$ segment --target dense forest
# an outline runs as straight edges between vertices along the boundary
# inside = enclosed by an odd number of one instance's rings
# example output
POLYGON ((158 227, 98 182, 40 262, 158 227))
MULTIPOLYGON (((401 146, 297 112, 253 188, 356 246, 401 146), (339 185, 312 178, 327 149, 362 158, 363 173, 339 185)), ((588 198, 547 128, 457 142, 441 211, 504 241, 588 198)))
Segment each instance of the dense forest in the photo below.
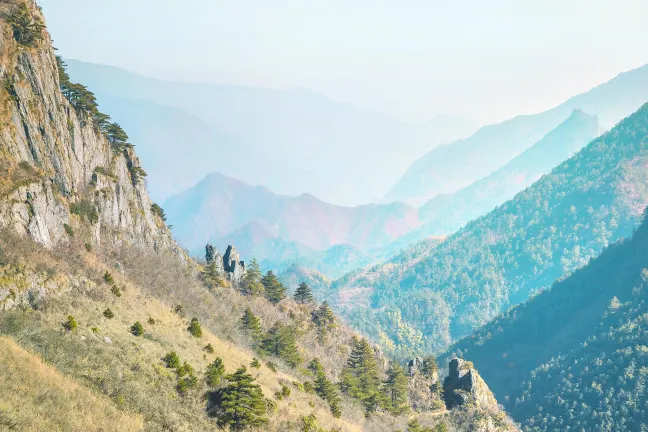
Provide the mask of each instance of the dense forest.
POLYGON ((451 352, 471 359, 479 367, 497 395, 528 430, 539 431, 565 430, 632 431, 642 430, 640 426, 648 421, 647 393, 645 389, 648 334, 645 329, 648 310, 646 295, 648 288, 648 221, 644 221, 632 238, 610 246, 597 258, 571 276, 505 314, 451 348, 451 352))
POLYGON ((643 107, 621 122, 611 131, 594 140, 584 149, 533 185, 487 215, 472 222, 433 249, 412 254, 411 260, 398 259, 346 277, 336 282, 330 299, 359 328, 390 346, 405 352, 412 347, 442 350, 447 341, 465 336, 511 306, 518 304, 586 263, 611 243, 630 235, 638 223, 648 199, 647 181, 648 105, 643 107), (348 294, 361 292, 370 308, 366 310, 342 301, 348 294))

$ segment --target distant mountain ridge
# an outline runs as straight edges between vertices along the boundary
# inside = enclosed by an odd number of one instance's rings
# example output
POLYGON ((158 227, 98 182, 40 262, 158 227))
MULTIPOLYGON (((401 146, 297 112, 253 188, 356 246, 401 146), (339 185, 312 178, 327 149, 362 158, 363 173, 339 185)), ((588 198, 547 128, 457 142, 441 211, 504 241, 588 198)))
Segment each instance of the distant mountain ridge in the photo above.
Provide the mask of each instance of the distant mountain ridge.
POLYGON ((632 431, 648 420, 646 405, 638 402, 635 409, 629 411, 626 407, 646 398, 645 370, 648 335, 645 324, 648 311, 646 293, 648 286, 648 220, 644 220, 631 238, 609 246, 603 253, 566 279, 556 282, 552 287, 506 313, 451 347, 445 358, 451 358, 456 354, 469 358, 477 365, 495 393, 525 430, 550 431, 562 429, 566 418, 573 427, 582 430, 632 431))
POLYGON ((643 209, 648 203, 648 104, 621 122, 611 131, 594 140, 577 154, 511 200, 484 216, 473 221, 436 247, 418 251, 411 259, 399 262, 392 260, 380 266, 353 273, 335 282, 330 301, 344 303, 346 317, 359 328, 390 344, 402 347, 423 345, 437 350, 450 340, 465 336, 511 306, 515 305, 585 264, 610 243, 630 235, 641 219, 643 209), (350 303, 345 301, 348 292, 362 293, 362 298, 350 303), (370 308, 359 307, 368 304, 370 308))
POLYGON ((195 254, 201 254, 205 244, 209 242, 222 247, 233 242, 247 256, 255 256, 274 268, 283 269, 295 263, 337 276, 355 267, 363 267, 377 260, 368 251, 390 243, 420 224, 417 209, 402 203, 346 207, 329 204, 307 194, 294 197, 275 194, 263 186, 253 186, 220 174, 211 174, 192 188, 167 200, 164 206, 175 237, 178 241, 195 254))
POLYGON ((385 196, 383 202, 403 201, 419 205, 440 194, 450 194, 497 170, 539 140, 552 129, 565 120, 574 109, 580 109, 599 118, 602 127, 610 128, 643 105, 648 99, 648 65, 620 74, 615 78, 584 93, 573 97, 557 107, 539 114, 519 116, 499 124, 484 126, 471 136, 433 149, 410 166, 407 171, 385 196))
POLYGON ((419 238, 432 235, 448 235, 459 229, 471 220, 487 213, 512 198, 518 193, 538 180, 561 163, 574 155, 602 132, 597 118, 579 110, 574 110, 570 117, 521 154, 493 173, 450 195, 439 195, 422 206, 419 211, 421 218, 426 221, 425 225, 409 235, 419 238))
POLYGON ((149 173, 149 182, 157 199, 165 199, 197 182, 210 172, 220 172, 252 184, 263 184, 282 194, 297 195, 307 192, 337 204, 357 205, 376 201, 394 183, 412 161, 437 145, 470 135, 477 127, 470 122, 456 117, 446 116, 420 124, 405 123, 377 112, 333 100, 307 89, 278 90, 227 85, 193 84, 165 81, 143 77, 118 68, 67 59, 69 73, 75 79, 84 82, 114 119, 128 124, 128 128, 142 154, 149 173), (179 109, 203 122, 198 144, 183 137, 196 136, 186 119, 175 119, 167 115, 159 121, 150 111, 159 111, 160 107, 179 109), (166 168, 169 164, 176 165, 181 188, 168 183, 166 168), (174 129, 167 138, 156 131, 174 129), (174 158, 180 149, 184 150, 181 158, 174 158), (142 117, 148 120, 144 123, 137 122, 142 117))

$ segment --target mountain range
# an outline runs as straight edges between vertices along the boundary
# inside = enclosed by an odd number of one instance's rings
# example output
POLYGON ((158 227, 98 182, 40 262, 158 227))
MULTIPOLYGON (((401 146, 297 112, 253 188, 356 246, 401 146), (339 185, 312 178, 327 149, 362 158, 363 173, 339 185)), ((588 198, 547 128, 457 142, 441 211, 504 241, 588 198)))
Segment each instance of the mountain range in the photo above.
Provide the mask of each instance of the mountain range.
POLYGON ((335 282, 331 302, 342 304, 348 319, 364 331, 390 342, 394 346, 426 346, 436 350, 443 349, 448 340, 460 338, 564 276, 587 263, 589 259, 598 255, 607 245, 630 235, 640 220, 644 207, 648 204, 646 158, 648 106, 644 106, 619 124, 611 131, 594 140, 581 151, 512 199, 488 214, 473 221, 432 249, 415 253, 411 260, 389 261, 385 264, 348 275, 335 282), (356 299, 349 304, 348 293, 355 293, 356 299))
POLYGON ((146 174, 124 130, 102 111, 94 96, 84 85, 72 81, 61 58, 56 56, 39 7, 30 0, 10 0, 0 2, 0 104, 3 108, 0 135, 0 378, 0 429, 35 431, 190 431, 227 430, 372 432, 421 428, 460 432, 487 428, 494 432, 514 432, 519 429, 509 420, 472 364, 457 359, 440 367, 432 357, 402 365, 385 356, 379 348, 341 322, 326 303, 317 301, 305 285, 292 298, 271 270, 262 275, 253 263, 246 264, 232 245, 221 255, 211 248, 208 263, 194 262, 171 237, 164 211, 150 200, 145 182, 146 174), (441 382, 439 371, 448 370, 449 378, 441 382), (456 391, 468 396, 457 399, 456 391))
POLYGON ((643 402, 646 398, 645 380, 648 339, 645 324, 648 314, 646 292, 648 285, 648 221, 644 220, 632 237, 608 246, 604 252, 568 277, 524 303, 514 308, 451 347, 449 352, 465 356, 484 368, 482 372, 498 396, 527 430, 549 431, 563 429, 566 417, 573 428, 585 430, 626 431, 639 430, 648 420, 648 410, 643 402))
POLYGON ((115 120, 127 127, 147 167, 153 199, 161 201, 195 184, 210 172, 219 172, 252 184, 262 184, 281 194, 297 195, 309 193, 336 204, 356 205, 378 200, 415 159, 433 147, 471 134, 477 126, 460 118, 444 115, 422 124, 408 124, 379 113, 349 104, 338 102, 306 89, 279 90, 226 85, 169 82, 140 76, 118 68, 66 59, 70 76, 74 79, 85 83, 115 120), (174 165, 174 182, 169 182, 168 165, 174 165))
POLYGON ((255 257, 268 268, 284 269, 295 263, 322 271, 331 276, 341 276, 345 271, 366 266, 376 261, 378 257, 371 254, 371 250, 387 244, 419 225, 418 213, 416 209, 405 204, 397 203, 386 205, 373 204, 355 207, 343 207, 326 203, 306 193, 296 197, 275 194, 263 186, 253 186, 219 174, 210 174, 193 188, 172 197, 163 204, 176 239, 194 255, 202 255, 206 243, 212 243, 221 248, 233 243, 247 256, 255 257))
POLYGON ((574 109, 580 109, 591 115, 597 116, 603 128, 609 129, 614 126, 622 119, 643 105, 648 98, 648 65, 619 75, 608 82, 598 86, 587 92, 571 98, 555 108, 538 114, 518 116, 502 123, 483 127, 470 137, 436 147, 415 162, 384 197, 384 202, 403 201, 419 205, 440 194, 451 194, 492 173, 537 142, 546 134, 567 118, 574 109))

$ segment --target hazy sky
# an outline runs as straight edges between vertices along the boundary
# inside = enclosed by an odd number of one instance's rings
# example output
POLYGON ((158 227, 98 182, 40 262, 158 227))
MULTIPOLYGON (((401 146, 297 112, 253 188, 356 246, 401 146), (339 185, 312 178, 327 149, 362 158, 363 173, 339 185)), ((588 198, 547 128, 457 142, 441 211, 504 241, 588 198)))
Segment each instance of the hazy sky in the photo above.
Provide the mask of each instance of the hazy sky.
POLYGON ((405 0, 397 1, 363 0, 40 0, 59 51, 65 57, 118 66, 149 76, 171 79, 281 88, 307 87, 339 100, 349 101, 412 121, 425 120, 442 113, 461 115, 481 123, 500 121, 517 114, 539 112, 611 78, 620 72, 648 63, 648 32, 644 26, 648 11, 647 0, 405 0))

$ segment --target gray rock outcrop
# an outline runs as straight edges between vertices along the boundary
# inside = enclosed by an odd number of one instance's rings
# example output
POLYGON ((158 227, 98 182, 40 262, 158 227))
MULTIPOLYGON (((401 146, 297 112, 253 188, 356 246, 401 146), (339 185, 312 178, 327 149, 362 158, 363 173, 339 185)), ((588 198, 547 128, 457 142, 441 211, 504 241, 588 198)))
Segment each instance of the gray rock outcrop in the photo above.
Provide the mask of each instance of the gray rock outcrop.
POLYGON ((473 404, 478 407, 497 410, 498 406, 497 402, 489 388, 470 362, 456 358, 449 362, 449 375, 445 378, 443 386, 445 403, 447 409, 451 409, 469 404, 473 404))
MULTIPOLYGON (((116 153, 90 116, 73 108, 60 90, 58 67, 49 35, 45 33, 43 40, 29 48, 18 46, 10 31, 2 31, 0 35, 0 79, 4 84, 0 97, 2 126, 0 132, 0 227, 29 237, 48 248, 68 240, 70 229, 87 222, 91 227, 93 241, 97 244, 107 237, 117 243, 126 242, 160 251, 171 251, 180 257, 184 257, 182 250, 176 245, 163 221, 151 211, 151 201, 143 181, 136 181, 133 175, 133 167, 139 167, 140 163, 132 147, 116 153), (71 210, 72 206, 82 202, 92 214, 91 219, 71 210)), ((42 18, 41 11, 30 2, 30 9, 33 15, 42 18)), ((0 5, 0 17, 13 5, 9 2, 0 5)))
POLYGON ((245 272, 245 263, 241 260, 238 252, 233 245, 229 245, 223 257, 223 263, 224 269, 230 281, 237 283, 241 281, 243 276, 245 272))

